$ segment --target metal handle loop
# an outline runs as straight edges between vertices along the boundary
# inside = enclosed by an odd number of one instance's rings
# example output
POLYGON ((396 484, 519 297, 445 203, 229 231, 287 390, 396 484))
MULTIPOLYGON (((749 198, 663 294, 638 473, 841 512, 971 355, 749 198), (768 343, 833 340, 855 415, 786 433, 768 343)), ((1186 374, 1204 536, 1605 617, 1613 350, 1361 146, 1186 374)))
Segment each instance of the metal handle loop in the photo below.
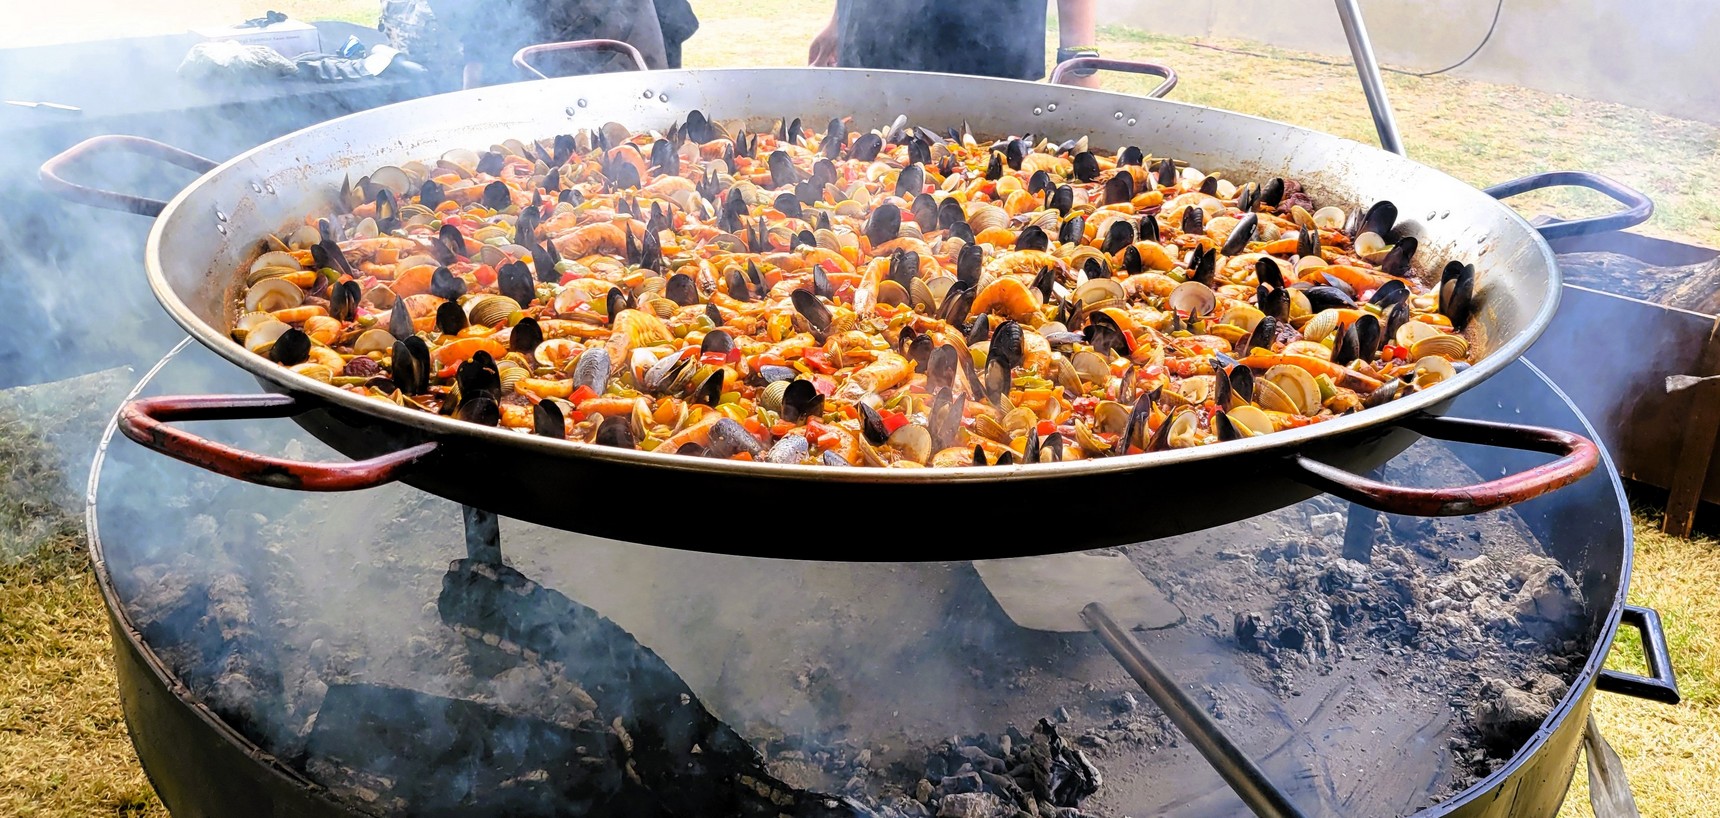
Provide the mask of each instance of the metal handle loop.
POLYGON ((630 58, 633 63, 632 70, 647 71, 648 67, 644 56, 636 47, 623 41, 608 39, 583 40, 536 44, 524 47, 515 53, 512 60, 515 66, 539 79, 551 78, 529 62, 531 58, 543 54, 573 51, 609 51, 630 58))
POLYGON ((201 174, 206 173, 217 166, 217 162, 147 138, 125 135, 102 135, 89 138, 49 159, 41 165, 38 175, 42 185, 48 192, 65 200, 102 208, 152 217, 158 216, 166 206, 165 201, 90 187, 68 181, 61 175, 66 167, 87 157, 110 152, 123 152, 152 157, 201 174))
POLYGON ((1064 84, 1073 72, 1081 70, 1108 70, 1164 77, 1164 81, 1145 96, 1152 98, 1162 98, 1175 88, 1179 80, 1177 72, 1169 66, 1153 63, 1097 57, 1076 57, 1058 64, 1053 70, 1048 81, 1053 84, 1064 84))
POLYGON ((392 482, 403 476, 409 467, 433 453, 439 445, 432 441, 369 459, 347 463, 318 463, 270 457, 217 443, 168 425, 170 421, 241 420, 290 417, 315 408, 292 396, 275 394, 166 396, 130 400, 121 408, 118 426, 127 437, 145 447, 206 470, 248 482, 278 488, 324 492, 361 490, 392 482))
POLYGON ((1486 188, 1484 192, 1500 200, 1538 189, 1562 186, 1575 186, 1597 191, 1624 205, 1624 210, 1602 216, 1568 220, 1557 220, 1537 226, 1537 230, 1548 240, 1626 229, 1645 222, 1654 212, 1653 202, 1646 194, 1602 175, 1581 171, 1554 171, 1527 176, 1486 188))
POLYGON ((1653 609, 1627 604, 1622 608, 1620 622, 1635 628, 1641 635, 1645 659, 1651 676, 1646 677, 1614 670, 1601 670, 1596 679, 1597 688, 1604 691, 1670 704, 1679 704, 1681 697, 1668 651, 1664 630, 1658 613, 1653 609))
POLYGON ((1298 454, 1291 460, 1298 472, 1294 479, 1364 507, 1391 514, 1430 517, 1465 516, 1520 503, 1578 481, 1595 469, 1599 461, 1599 447, 1583 436, 1561 430, 1486 421, 1421 415, 1399 421, 1399 425, 1430 438, 1560 455, 1557 460, 1517 473, 1472 485, 1442 488, 1409 488, 1376 481, 1298 454))

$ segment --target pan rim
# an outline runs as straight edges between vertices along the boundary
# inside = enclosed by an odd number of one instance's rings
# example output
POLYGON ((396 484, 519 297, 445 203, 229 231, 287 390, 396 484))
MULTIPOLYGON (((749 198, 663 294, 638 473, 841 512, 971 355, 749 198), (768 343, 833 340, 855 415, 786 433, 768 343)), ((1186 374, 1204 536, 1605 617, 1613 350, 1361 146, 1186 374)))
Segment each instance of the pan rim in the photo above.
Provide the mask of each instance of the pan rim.
MULTIPOLYGON (((990 482, 1000 480, 1050 480, 1111 475, 1231 456, 1299 453, 1304 448, 1370 429, 1385 429, 1397 421, 1442 405, 1516 361, 1543 332, 1558 308, 1563 283, 1550 246, 1533 226, 1506 204, 1476 192, 1526 233, 1548 275, 1538 308, 1522 330, 1450 380, 1386 404, 1318 423, 1259 436, 1180 449, 1067 462, 913 469, 853 468, 686 457, 547 438, 496 427, 485 427, 356 395, 291 371, 244 349, 225 332, 196 316, 165 276, 165 236, 168 225, 190 216, 186 203, 202 191, 217 188, 256 157, 291 142, 312 139, 317 132, 435 99, 483 105, 486 89, 479 88, 401 102, 332 119, 262 143, 223 162, 176 193, 153 223, 145 247, 146 274, 158 301, 176 322, 201 344, 278 390, 316 399, 307 409, 338 408, 411 429, 433 439, 457 438, 509 448, 527 448, 546 455, 645 468, 667 468, 714 475, 788 481, 902 484, 990 482)), ((1287 135, 1332 140, 1359 147, 1380 162, 1434 175, 1470 190, 1476 189, 1437 169, 1353 140, 1255 116, 1177 101, 1145 98, 1100 89, 1059 88, 1086 98, 1167 111, 1173 116, 1207 116, 1265 124, 1287 135)), ((720 68, 646 72, 655 86, 685 76, 778 74, 785 82, 829 72, 991 86, 997 83, 1044 89, 1044 85, 1027 81, 863 69, 795 68, 720 68)), ((592 77, 570 77, 521 84, 543 89, 562 84, 589 94, 592 77)))

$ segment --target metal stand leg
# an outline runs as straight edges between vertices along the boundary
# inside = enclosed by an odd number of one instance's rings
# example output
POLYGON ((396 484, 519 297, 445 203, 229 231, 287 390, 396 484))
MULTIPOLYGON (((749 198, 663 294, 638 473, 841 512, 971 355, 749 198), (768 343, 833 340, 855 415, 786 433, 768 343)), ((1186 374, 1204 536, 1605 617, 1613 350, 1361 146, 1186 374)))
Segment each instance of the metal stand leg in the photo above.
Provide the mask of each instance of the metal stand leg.
POLYGON ((468 559, 494 565, 502 565, 498 518, 494 513, 469 506, 461 506, 465 525, 467 552, 468 559))
POLYGON ((1380 513, 1355 504, 1350 504, 1347 514, 1347 520, 1343 543, 1343 556, 1347 559, 1366 564, 1371 562, 1371 553, 1376 532, 1380 523, 1380 513))
POLYGON ((1382 78, 1357 0, 1335 0, 1337 9, 1377 131, 1382 148, 1399 155, 1406 155, 1399 134, 1394 115, 1385 91, 1382 78))

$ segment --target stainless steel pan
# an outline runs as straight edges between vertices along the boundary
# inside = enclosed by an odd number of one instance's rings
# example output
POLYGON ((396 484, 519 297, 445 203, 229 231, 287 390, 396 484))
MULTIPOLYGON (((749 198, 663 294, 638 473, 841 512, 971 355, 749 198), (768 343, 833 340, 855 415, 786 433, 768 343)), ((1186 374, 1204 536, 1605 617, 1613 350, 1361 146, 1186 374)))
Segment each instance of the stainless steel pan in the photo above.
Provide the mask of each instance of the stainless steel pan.
POLYGON ((1464 514, 1510 504, 1573 482, 1595 467, 1598 449, 1584 437, 1562 431, 1440 418, 1449 400, 1516 360, 1552 318, 1561 292, 1553 255, 1536 229, 1491 196, 1430 168, 1354 141, 1235 113, 1108 92, 1011 80, 849 69, 781 68, 646 72, 557 79, 465 91, 400 103, 330 121, 269 142, 218 165, 151 143, 141 149, 206 173, 166 204, 71 184, 60 175, 78 156, 141 144, 110 136, 77 146, 43 166, 44 183, 71 199, 158 216, 146 247, 147 276, 162 306, 198 341, 253 374, 271 394, 145 399, 126 406, 122 428, 129 437, 161 452, 244 480, 302 490, 351 490, 399 480, 460 502, 543 524, 641 543, 748 554, 854 560, 966 559, 1067 551, 1166 536, 1248 517, 1324 491, 1391 513, 1464 514), (1090 135, 1096 146, 1135 145, 1235 179, 1295 178, 1319 201, 1361 206, 1386 198, 1399 204, 1402 230, 1421 239, 1420 263, 1434 269, 1455 258, 1478 267, 1474 342, 1484 355, 1457 377, 1393 403, 1297 430, 1196 448, 1067 463, 928 470, 846 469, 698 459, 575 444, 464 423, 363 398, 292 373, 244 350, 227 335, 235 271, 255 253, 255 238, 315 208, 348 174, 512 137, 545 137, 615 121, 633 128, 668 128, 694 108, 722 120, 749 118, 761 129, 787 114, 815 121, 850 115, 862 129, 887 124, 899 114, 938 130, 965 120, 980 134, 1090 135), (1419 434, 1558 454, 1544 466, 1473 486, 1409 490, 1359 476, 1407 447, 1419 434), (229 448, 167 425, 171 421, 289 416, 341 452, 365 461, 335 464, 284 461, 229 448))

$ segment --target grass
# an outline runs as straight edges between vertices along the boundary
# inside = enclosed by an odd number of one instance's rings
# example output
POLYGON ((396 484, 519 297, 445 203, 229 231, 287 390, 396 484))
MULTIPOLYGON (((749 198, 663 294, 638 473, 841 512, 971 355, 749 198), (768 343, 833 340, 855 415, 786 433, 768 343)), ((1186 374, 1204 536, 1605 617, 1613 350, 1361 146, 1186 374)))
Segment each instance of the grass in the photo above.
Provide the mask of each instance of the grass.
MULTIPOLYGON (((1692 818, 1720 814, 1720 630, 1720 601, 1713 593, 1720 584, 1720 543, 1708 538, 1682 540, 1661 534, 1658 520, 1639 515, 1636 531, 1636 559, 1630 596, 1632 602, 1654 608, 1661 613, 1684 702, 1674 707, 1604 694, 1595 698, 1594 714, 1603 734, 1623 759, 1641 814, 1658 818, 1692 818)), ((1607 666, 1640 674, 1647 671, 1635 633, 1620 638, 1607 666)), ((1560 818, 1590 818, 1585 768, 1580 766, 1560 818)))
MULTIPOLYGON (((0 553, 28 555, 0 568, 0 760, 0 815, 39 818, 166 815, 138 767, 118 708, 105 618, 82 548, 80 526, 67 512, 60 478, 32 431, 0 413, 0 553)), ((1486 185, 1544 169, 1577 168, 1603 172, 1650 193, 1658 205, 1646 232, 1713 246, 1720 241, 1720 152, 1720 128, 1561 95, 1445 77, 1421 79, 1388 74, 1387 82, 1411 156, 1476 185, 1486 185)), ((1596 698, 1596 719, 1626 765, 1641 812, 1652 817, 1720 815, 1720 597, 1720 544, 1711 539, 1675 540, 1659 534, 1657 521, 1640 517, 1631 600, 1662 612, 1686 701, 1676 708, 1605 695, 1596 698)), ((1248 43, 1196 42, 1107 25, 1098 38, 1107 55, 1169 62, 1183 75, 1173 99, 1232 109, 1372 142, 1372 125, 1351 69, 1307 60, 1325 59, 1248 43)), ((829 17, 832 0, 759 0, 745 5, 694 0, 703 28, 687 45, 687 65, 803 65, 808 42, 829 17)), ((372 0, 282 0, 241 5, 246 17, 274 7, 301 19, 340 19, 372 25, 378 5, 372 0)), ((1525 212, 1597 212, 1606 205, 1591 195, 1565 192, 1522 199, 1525 212)), ((1580 767, 1562 818, 1588 818, 1585 777, 1580 767)), ((1613 667, 1641 669, 1640 647, 1628 636, 1609 659, 1613 667)), ((1138 93, 1148 90, 1148 80, 1106 73, 1106 88, 1138 93)), ((73 10, 98 5, 131 8, 114 0, 74 0, 73 10)), ((167 0, 168 8, 196 11, 199 1, 167 0)))
POLYGON ((166 816, 133 754, 120 710, 105 618, 84 549, 81 521, 67 512, 65 484, 36 431, 9 414, 0 418, 0 553, 24 556, 0 568, 0 760, 0 815, 22 818, 84 818, 88 816, 166 816))

